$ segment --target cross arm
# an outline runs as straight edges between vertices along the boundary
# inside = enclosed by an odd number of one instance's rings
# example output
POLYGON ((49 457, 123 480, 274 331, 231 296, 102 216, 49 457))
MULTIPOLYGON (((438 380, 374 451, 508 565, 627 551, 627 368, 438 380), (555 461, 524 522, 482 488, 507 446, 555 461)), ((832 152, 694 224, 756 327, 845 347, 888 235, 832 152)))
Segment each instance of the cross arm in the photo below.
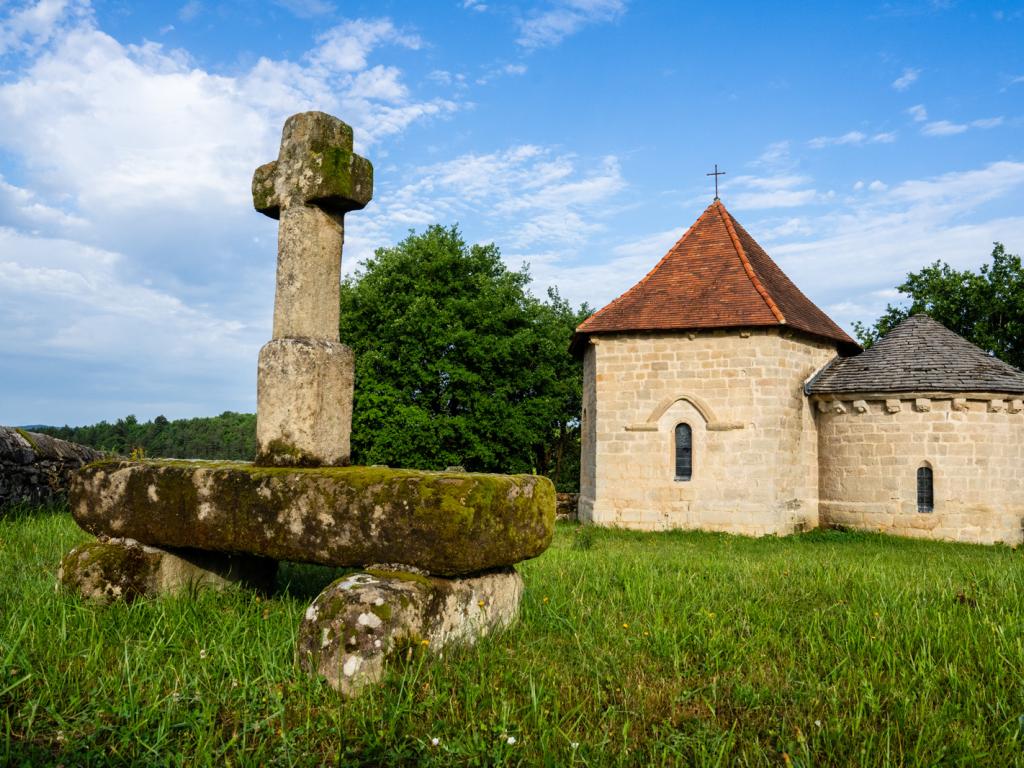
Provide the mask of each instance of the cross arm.
POLYGON ((286 124, 279 158, 256 169, 251 185, 255 210, 276 219, 280 217, 280 208, 294 203, 316 205, 331 214, 339 215, 365 207, 373 195, 373 168, 370 161, 352 152, 351 128, 339 120, 323 113, 309 112, 294 116, 286 124))

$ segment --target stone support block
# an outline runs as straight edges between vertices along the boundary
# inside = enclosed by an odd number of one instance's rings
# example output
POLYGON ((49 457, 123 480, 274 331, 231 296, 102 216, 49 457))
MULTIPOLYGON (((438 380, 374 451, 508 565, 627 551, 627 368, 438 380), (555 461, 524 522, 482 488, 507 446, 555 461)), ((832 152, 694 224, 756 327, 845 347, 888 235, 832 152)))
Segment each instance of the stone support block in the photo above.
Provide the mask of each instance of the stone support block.
POLYGON ((188 550, 170 551, 142 544, 131 539, 104 539, 86 543, 72 549, 63 559, 58 571, 58 583, 86 599, 104 603, 120 600, 131 601, 137 598, 179 593, 202 587, 220 589, 235 583, 265 591, 273 588, 277 567, 277 561, 248 555, 188 550))
POLYGON ((1003 412, 1006 408, 1006 402, 1001 399, 991 399, 988 404, 988 412, 992 413, 996 413, 1003 412))
POLYGON ((354 383, 354 355, 350 348, 335 341, 303 339, 274 339, 260 350, 257 387, 257 464, 269 466, 340 466, 348 463, 350 455, 350 440, 354 383))
POLYGON ((931 411, 931 400, 928 398, 915 398, 914 403, 914 410, 922 413, 931 411))
POLYGON ((155 460, 143 462, 110 461, 91 464, 75 474, 69 496, 74 517, 81 527, 97 536, 126 537, 166 548, 188 547, 223 552, 241 552, 280 560, 310 562, 333 566, 363 566, 369 563, 400 563, 444 576, 459 575, 512 564, 541 554, 552 540, 555 516, 555 487, 543 476, 428 472, 380 467, 264 468, 241 462, 197 462, 155 460))
POLYGON ((964 412, 970 410, 969 403, 966 398, 953 398, 951 407, 953 411, 964 412))
POLYGON ((473 644, 476 639, 513 622, 516 618, 523 590, 522 578, 511 568, 455 579, 430 577, 414 572, 387 570, 381 568, 346 576, 326 588, 308 608, 298 630, 296 656, 299 666, 312 674, 323 676, 332 687, 349 696, 356 695, 363 687, 381 680, 387 660, 401 651, 414 648, 436 653, 450 644, 473 644))
POLYGON ((853 407, 856 413, 861 414, 868 412, 869 408, 867 401, 863 400, 855 400, 853 403, 853 407))
POLYGON ((1012 399, 1010 403, 1008 410, 1011 413, 1020 413, 1024 408, 1024 400, 1018 399, 1012 399))
POLYGON ((891 414, 901 412, 901 403, 899 399, 886 399, 885 404, 885 408, 886 412, 891 414))

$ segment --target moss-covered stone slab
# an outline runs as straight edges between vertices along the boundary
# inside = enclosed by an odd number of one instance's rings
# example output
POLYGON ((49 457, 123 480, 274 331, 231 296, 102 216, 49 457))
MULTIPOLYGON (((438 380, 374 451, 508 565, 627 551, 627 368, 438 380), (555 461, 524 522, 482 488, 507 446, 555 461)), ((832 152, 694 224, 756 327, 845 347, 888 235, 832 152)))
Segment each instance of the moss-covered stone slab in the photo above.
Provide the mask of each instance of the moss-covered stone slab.
POLYGON ((268 592, 273 587, 277 569, 276 561, 258 557, 191 550, 171 552, 157 547, 144 545, 130 539, 106 539, 86 543, 74 548, 64 557, 58 570, 58 583, 88 600, 103 603, 191 591, 198 588, 220 589, 235 583, 268 592))
POLYGON ((451 579, 432 577, 413 572, 373 569, 344 577, 326 588, 309 607, 299 627, 296 650, 297 664, 308 672, 323 677, 335 689, 348 696, 357 695, 365 686, 381 680, 387 661, 397 653, 413 647, 434 653, 453 643, 470 644, 498 628, 511 624, 516 618, 523 590, 522 578, 512 567, 474 576, 451 579))
POLYGON ((374 467, 270 468, 242 462, 197 462, 154 460, 142 462, 104 461, 86 466, 73 477, 69 498, 74 517, 81 527, 97 536, 128 537, 156 546, 246 553, 281 560, 317 563, 334 566, 362 566, 372 563, 399 563, 439 575, 460 575, 513 564, 540 554, 549 546, 554 531, 555 491, 549 479, 537 476, 415 471, 374 467))

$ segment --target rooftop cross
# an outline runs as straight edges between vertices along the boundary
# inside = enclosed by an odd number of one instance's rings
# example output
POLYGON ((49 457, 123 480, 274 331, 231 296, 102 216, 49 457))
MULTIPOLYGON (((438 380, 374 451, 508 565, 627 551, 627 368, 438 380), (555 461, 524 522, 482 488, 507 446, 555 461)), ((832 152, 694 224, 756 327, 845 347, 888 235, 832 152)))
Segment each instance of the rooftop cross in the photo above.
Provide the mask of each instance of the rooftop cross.
POLYGON ((715 201, 719 200, 718 187, 718 176, 722 175, 726 175, 726 171, 719 172, 718 169, 717 162, 714 167, 714 172, 705 174, 708 176, 715 176, 715 195, 714 199, 715 201))

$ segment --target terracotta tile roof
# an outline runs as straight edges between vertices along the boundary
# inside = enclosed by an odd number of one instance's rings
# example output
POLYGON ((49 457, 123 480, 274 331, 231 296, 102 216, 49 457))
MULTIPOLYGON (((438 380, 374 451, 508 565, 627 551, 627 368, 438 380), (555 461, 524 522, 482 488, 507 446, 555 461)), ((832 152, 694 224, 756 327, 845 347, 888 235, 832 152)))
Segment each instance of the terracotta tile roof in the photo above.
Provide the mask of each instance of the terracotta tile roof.
POLYGON ((797 288, 717 199, 703 213, 681 238, 640 282, 582 323, 577 329, 571 347, 577 353, 581 351, 588 336, 592 334, 635 331, 674 331, 739 327, 786 326, 838 343, 844 353, 860 349, 851 338, 797 288))
POLYGON ((832 361, 806 387, 807 394, 844 393, 858 392, 871 393, 904 392, 910 391, 983 392, 1024 394, 1024 372, 990 355, 925 314, 910 317, 861 354, 832 361))

